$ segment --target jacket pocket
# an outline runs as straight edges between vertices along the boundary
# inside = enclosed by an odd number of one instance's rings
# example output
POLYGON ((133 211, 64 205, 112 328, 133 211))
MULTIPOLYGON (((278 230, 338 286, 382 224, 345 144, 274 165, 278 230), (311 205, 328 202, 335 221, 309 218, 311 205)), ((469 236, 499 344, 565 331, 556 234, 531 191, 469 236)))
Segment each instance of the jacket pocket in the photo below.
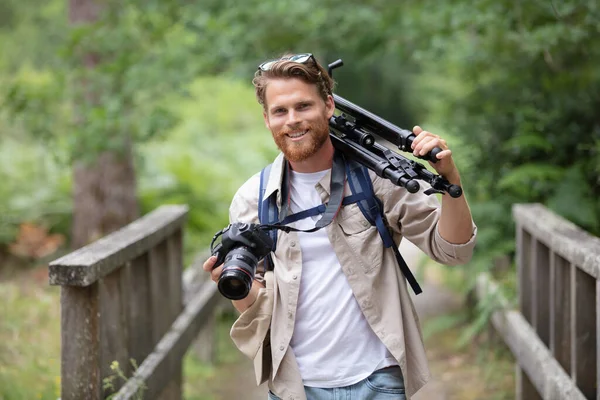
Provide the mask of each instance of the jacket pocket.
POLYGON ((365 272, 377 270, 381 269, 382 257, 384 249, 383 242, 375 226, 371 225, 358 208, 356 207, 357 212, 344 219, 339 220, 338 223, 348 244, 350 249, 356 258, 362 265, 365 272))

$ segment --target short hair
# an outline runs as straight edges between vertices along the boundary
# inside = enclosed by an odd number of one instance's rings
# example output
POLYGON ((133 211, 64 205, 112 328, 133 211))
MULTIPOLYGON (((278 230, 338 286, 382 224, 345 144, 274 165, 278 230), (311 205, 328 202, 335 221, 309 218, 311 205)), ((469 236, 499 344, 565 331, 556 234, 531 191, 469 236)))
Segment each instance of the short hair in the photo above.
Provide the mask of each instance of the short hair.
POLYGON ((316 61, 314 57, 305 63, 300 63, 288 60, 293 54, 284 54, 279 60, 273 63, 267 71, 257 70, 252 81, 255 88, 255 93, 259 103, 266 109, 266 102, 265 98, 267 85, 270 79, 285 78, 297 78, 309 84, 315 84, 320 95, 325 102, 327 99, 328 95, 332 95, 335 82, 329 75, 326 69, 316 61))

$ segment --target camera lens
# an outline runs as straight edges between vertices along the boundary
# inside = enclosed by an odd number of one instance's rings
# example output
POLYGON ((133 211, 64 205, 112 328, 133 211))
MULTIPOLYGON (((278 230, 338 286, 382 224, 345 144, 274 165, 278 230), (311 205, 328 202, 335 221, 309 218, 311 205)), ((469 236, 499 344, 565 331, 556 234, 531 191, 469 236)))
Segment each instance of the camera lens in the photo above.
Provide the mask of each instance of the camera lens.
POLYGON ((255 275, 258 259, 245 247, 238 247, 230 251, 225 258, 223 270, 218 281, 218 288, 222 295, 232 300, 237 300, 245 298, 249 292, 255 275))

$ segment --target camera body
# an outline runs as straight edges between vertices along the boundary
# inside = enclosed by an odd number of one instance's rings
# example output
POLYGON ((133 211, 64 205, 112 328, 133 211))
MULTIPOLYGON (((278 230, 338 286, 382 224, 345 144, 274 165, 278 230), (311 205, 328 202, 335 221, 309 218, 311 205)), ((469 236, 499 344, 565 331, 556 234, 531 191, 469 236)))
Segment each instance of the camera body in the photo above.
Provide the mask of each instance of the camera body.
POLYGON ((244 299, 249 293, 255 275, 258 262, 273 250, 274 243, 268 233, 258 224, 237 222, 231 224, 223 230, 221 242, 212 250, 212 255, 218 257, 215 266, 224 265, 218 281, 218 288, 222 295, 232 300, 244 299))

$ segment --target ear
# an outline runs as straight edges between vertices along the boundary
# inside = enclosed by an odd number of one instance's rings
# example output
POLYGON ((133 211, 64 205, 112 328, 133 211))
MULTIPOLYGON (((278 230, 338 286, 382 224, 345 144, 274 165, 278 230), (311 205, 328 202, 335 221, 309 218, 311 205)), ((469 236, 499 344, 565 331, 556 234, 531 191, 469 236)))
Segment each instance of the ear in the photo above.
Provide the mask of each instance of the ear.
POLYGON ((334 113, 335 109, 335 105, 334 101, 333 96, 329 95, 328 94, 327 99, 325 102, 326 108, 326 114, 328 118, 328 119, 332 117, 334 113))

